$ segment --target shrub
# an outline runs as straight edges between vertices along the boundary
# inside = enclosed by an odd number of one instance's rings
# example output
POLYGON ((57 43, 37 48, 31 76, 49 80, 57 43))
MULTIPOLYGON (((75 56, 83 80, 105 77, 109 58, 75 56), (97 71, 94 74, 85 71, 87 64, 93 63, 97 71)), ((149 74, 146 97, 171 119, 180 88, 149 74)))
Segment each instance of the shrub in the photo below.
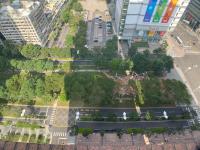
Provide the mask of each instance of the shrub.
POLYGON ((140 119, 140 118, 137 113, 138 112, 133 112, 129 114, 129 120, 134 121, 139 121, 140 119))
POLYGON ((145 115, 145 120, 150 121, 155 119, 155 118, 152 112, 147 111, 145 115))
POLYGON ((117 116, 114 114, 109 114, 107 120, 107 121, 116 122, 117 120, 117 116))
POLYGON ((86 137, 90 134, 94 133, 93 132, 93 129, 91 128, 79 128, 79 133, 82 133, 83 136, 86 137))
POLYGON ((128 134, 134 133, 135 134, 140 134, 144 133, 144 129, 140 128, 128 128, 127 131, 128 134))

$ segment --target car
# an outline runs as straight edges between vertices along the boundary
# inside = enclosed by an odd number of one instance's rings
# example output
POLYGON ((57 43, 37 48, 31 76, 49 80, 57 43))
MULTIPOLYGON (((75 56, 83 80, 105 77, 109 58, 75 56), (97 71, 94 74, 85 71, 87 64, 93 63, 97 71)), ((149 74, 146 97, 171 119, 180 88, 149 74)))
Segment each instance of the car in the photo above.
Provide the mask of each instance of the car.
POLYGON ((94 42, 98 42, 98 39, 96 38, 95 37, 94 42))
POLYGON ((107 33, 110 34, 114 33, 113 32, 112 28, 108 28, 110 29, 107 29, 107 33))
POLYGON ((106 26, 107 30, 110 30, 112 28, 110 26, 106 26))
POLYGON ((107 24, 107 28, 112 28, 112 26, 108 25, 107 24))
POLYGON ((112 23, 110 21, 106 23, 108 27, 109 26, 112 26, 112 23))

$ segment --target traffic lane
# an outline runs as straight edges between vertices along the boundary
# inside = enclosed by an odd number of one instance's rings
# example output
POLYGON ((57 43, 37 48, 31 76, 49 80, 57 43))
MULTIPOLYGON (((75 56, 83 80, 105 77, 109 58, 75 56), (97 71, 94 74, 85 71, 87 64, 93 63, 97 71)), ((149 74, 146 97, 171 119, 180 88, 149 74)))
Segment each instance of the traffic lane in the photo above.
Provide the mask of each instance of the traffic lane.
MULTIPOLYGON (((113 113, 117 115, 118 116, 122 116, 123 112, 126 112, 127 115, 133 112, 136 112, 136 110, 132 108, 114 109, 116 108, 109 109, 111 108, 94 109, 96 108, 79 108, 75 110, 80 112, 80 115, 86 115, 99 112, 102 116, 107 116, 109 114, 113 113)), ((168 115, 182 115, 184 112, 183 108, 179 107, 174 107, 176 108, 171 107, 171 108, 169 107, 167 108, 141 108, 141 111, 142 115, 146 114, 147 111, 153 112, 155 116, 163 116, 163 112, 166 111, 168 115)))
POLYGON ((48 107, 36 107, 31 105, 23 106, 15 106, 9 105, 9 107, 13 108, 11 107, 15 108, 16 107, 20 109, 18 110, 22 111, 18 113, 22 113, 23 110, 25 110, 25 113, 23 114, 28 115, 32 115, 30 114, 37 115, 45 115, 48 110, 48 107))
POLYGON ((149 121, 131 122, 102 122, 92 121, 94 122, 88 121, 79 121, 77 122, 77 126, 80 128, 92 128, 96 130, 107 130, 120 129, 137 128, 155 128, 159 127, 170 128, 179 128, 188 127, 188 122, 184 120, 179 120, 181 121, 149 121))
POLYGON ((50 126, 49 128, 49 132, 68 132, 68 128, 66 127, 56 127, 50 126))
POLYGON ((173 108, 172 106, 172 108, 168 107, 164 108, 143 108, 141 109, 141 113, 144 113, 144 115, 147 111, 155 113, 153 114, 157 116, 162 116, 164 111, 166 111, 168 115, 182 115, 185 111, 184 107, 177 107, 173 108))

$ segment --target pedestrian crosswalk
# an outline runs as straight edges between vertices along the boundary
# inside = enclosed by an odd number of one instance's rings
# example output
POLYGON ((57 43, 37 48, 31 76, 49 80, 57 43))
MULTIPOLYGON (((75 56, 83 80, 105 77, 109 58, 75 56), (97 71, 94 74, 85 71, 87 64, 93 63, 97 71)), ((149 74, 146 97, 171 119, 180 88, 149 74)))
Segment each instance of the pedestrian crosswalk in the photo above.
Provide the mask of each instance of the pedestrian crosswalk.
POLYGON ((54 108, 52 112, 50 120, 50 124, 53 124, 55 115, 56 113, 56 108, 54 108))
POLYGON ((53 132, 53 136, 62 137, 67 137, 67 132, 53 132))

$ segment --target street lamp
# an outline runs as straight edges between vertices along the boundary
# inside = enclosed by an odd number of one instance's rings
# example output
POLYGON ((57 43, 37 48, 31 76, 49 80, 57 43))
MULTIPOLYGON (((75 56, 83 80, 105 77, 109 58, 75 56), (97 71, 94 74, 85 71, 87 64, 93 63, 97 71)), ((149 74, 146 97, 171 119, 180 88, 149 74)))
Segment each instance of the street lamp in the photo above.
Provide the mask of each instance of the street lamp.
POLYGON ((127 112, 123 112, 123 119, 126 120, 127 120, 126 113, 127 112))

